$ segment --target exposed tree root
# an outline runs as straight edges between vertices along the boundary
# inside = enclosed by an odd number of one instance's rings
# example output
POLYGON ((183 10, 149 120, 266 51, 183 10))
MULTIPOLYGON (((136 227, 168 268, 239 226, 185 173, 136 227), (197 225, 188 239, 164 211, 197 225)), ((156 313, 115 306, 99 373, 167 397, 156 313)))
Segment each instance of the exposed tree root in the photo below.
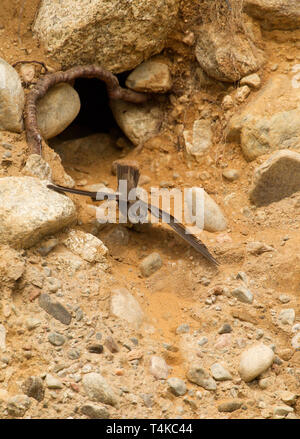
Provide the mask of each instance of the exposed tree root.
POLYGON ((37 123, 37 110, 36 105, 38 100, 42 98, 52 86, 62 82, 69 82, 78 78, 96 78, 105 82, 108 94, 111 99, 119 99, 135 103, 141 103, 147 101, 147 96, 143 94, 139 93, 120 87, 117 77, 110 72, 99 66, 95 65, 88 65, 74 67, 68 70, 48 74, 38 80, 34 88, 27 94, 24 112, 25 126, 27 140, 31 153, 40 154, 42 153, 42 137, 39 131, 37 123))

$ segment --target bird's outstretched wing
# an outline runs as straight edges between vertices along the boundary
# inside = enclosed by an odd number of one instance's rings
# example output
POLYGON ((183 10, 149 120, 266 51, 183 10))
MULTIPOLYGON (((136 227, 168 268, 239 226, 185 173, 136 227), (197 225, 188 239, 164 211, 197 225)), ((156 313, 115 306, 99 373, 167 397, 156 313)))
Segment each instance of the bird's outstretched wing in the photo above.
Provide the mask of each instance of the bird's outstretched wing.
MULTIPOLYGON (((212 256, 205 244, 193 234, 189 233, 188 229, 182 224, 176 220, 176 218, 157 207, 138 199, 141 204, 151 213, 156 217, 169 225, 179 236, 192 246, 195 250, 201 254, 208 260, 214 264, 219 266, 219 262, 212 256)), ((47 187, 58 192, 62 193, 66 192, 89 197, 95 201, 99 200, 99 195, 104 197, 109 195, 114 196, 114 199, 118 200, 119 196, 118 193, 112 194, 108 194, 104 192, 93 192, 82 190, 64 187, 64 186, 49 184, 47 187)))

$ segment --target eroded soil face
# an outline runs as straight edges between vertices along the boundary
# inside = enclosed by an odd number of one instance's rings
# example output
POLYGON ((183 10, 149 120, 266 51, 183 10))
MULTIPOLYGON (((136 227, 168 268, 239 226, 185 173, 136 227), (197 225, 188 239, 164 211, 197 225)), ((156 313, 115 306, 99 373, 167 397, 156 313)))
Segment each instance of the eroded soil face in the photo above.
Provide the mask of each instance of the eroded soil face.
MULTIPOLYGON (((266 207, 255 208, 249 201, 248 194, 254 169, 264 161, 264 156, 247 163, 238 144, 225 142, 224 133, 229 114, 221 108, 222 99, 234 85, 218 83, 202 88, 197 79, 196 62, 190 48, 173 40, 172 49, 166 49, 164 55, 169 58, 174 81, 173 104, 167 94, 155 98, 165 113, 161 133, 147 142, 139 153, 129 144, 121 149, 115 145, 120 133, 111 132, 105 148, 96 144, 91 149, 63 149, 64 135, 48 142, 61 157, 61 163, 45 144, 44 157, 52 168, 55 181, 61 184, 62 166, 81 189, 100 182, 116 190, 116 178, 112 173, 112 161, 122 158, 138 160, 142 176, 149 176, 145 189, 168 182, 172 186, 180 188, 202 186, 222 209, 228 221, 227 231, 220 233, 202 232, 201 238, 221 263, 217 269, 186 244, 166 225, 130 227, 115 225, 98 226, 91 200, 70 194, 77 208, 78 220, 74 228, 97 235, 109 249, 108 268, 104 270, 74 255, 62 244, 66 232, 57 233, 58 245, 46 256, 40 255, 40 244, 20 253, 25 265, 23 277, 16 281, 1 278, 0 321, 6 329, 6 349, 0 352, 0 414, 2 418, 13 417, 7 411, 5 402, 11 396, 22 393, 23 384, 27 377, 53 375, 61 382, 61 388, 47 388, 42 403, 31 398, 31 405, 25 416, 36 418, 84 418, 80 408, 91 402, 85 392, 82 380, 85 374, 92 372, 101 373, 113 388, 118 400, 118 407, 104 405, 112 418, 274 418, 274 407, 286 405, 282 400, 283 390, 299 395, 300 365, 299 351, 292 346, 292 325, 281 325, 277 317, 284 308, 295 309, 295 324, 300 323, 300 283, 299 248, 300 192, 266 207), (205 111, 214 121, 214 144, 208 155, 198 162, 187 156, 176 134, 178 124, 190 129, 194 120, 205 111), (238 372, 241 353, 249 346, 261 342, 275 349, 275 362, 261 377, 249 383, 243 382, 238 372), (112 290, 125 287, 137 299, 146 316, 143 324, 138 330, 110 313, 112 290), (217 390, 210 391, 187 380, 186 374, 190 365, 197 362, 208 372, 214 363, 220 363, 233 375, 231 380, 217 382, 217 390), (162 357, 170 368, 168 378, 176 377, 186 381, 187 393, 182 396, 173 396, 165 379, 155 379, 148 369, 152 355, 162 357), (66 307, 72 315, 72 322, 67 326, 54 319, 39 306, 38 295, 46 292, 66 307), (148 278, 142 278, 139 266, 142 259, 154 252, 160 253, 163 267, 148 278), (243 285, 253 293, 253 304, 242 303, 232 296, 231 291, 243 285), (218 407, 225 400, 242 400, 241 408, 231 413, 219 412, 218 407), (259 255, 247 251, 247 245, 254 240, 274 248, 259 255), (240 178, 232 183, 221 175, 226 168, 239 170, 240 178), (55 346, 48 341, 51 333, 60 333, 65 340, 62 346, 55 346), (107 336, 112 336, 120 349, 113 353, 104 344, 107 336), (96 343, 104 345, 104 351, 99 354, 89 352, 89 346, 96 343), (232 330, 225 336, 220 330, 226 322, 232 330), (185 333, 176 330, 182 323, 189 327, 185 333), (58 288, 51 292, 52 283, 57 282, 58 288)), ((20 2, 3 0, 0 22, 5 27, 0 32, 0 56, 8 62, 37 59, 57 69, 58 65, 49 60, 29 29, 39 1, 25 2, 21 21, 19 20, 20 2)), ((300 60, 300 31, 263 31, 261 42, 267 62, 259 73, 263 84, 276 73, 287 74, 300 60)), ((13 144, 11 164, 0 167, 0 176, 19 176, 29 154, 24 134, 0 132, 0 142, 13 144)), ((196 27, 195 17, 184 8, 178 32, 196 27)), ((2 251, 0 265, 10 264, 10 253, 2 251)), ((299 417, 299 399, 293 402, 293 416, 299 417)), ((107 110, 99 103, 99 115, 107 110)), ((250 98, 254 100, 257 92, 253 91, 250 98)))

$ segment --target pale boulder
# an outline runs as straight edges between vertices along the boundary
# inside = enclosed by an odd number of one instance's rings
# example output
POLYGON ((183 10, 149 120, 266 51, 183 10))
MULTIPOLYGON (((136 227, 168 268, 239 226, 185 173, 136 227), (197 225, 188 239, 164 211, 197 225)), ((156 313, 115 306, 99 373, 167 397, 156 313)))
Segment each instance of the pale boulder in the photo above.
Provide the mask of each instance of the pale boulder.
POLYGON ((71 199, 65 196, 47 188, 48 181, 41 181, 32 177, 5 177, 0 179, 0 243, 9 244, 14 247, 21 248, 26 248, 32 246, 48 234, 52 234, 64 228, 74 221, 76 217, 76 212, 75 207, 71 199))
POLYGON ((48 139, 55 137, 67 128, 77 116, 80 110, 80 99, 78 94, 72 86, 66 83, 60 83, 51 88, 46 94, 46 95, 37 102, 37 119, 38 127, 43 138, 48 139))

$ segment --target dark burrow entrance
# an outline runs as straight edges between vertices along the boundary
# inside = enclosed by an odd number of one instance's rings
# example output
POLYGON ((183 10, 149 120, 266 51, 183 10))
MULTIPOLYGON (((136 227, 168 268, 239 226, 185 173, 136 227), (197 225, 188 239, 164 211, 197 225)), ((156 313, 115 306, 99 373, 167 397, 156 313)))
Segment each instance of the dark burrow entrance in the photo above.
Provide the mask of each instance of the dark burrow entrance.
MULTIPOLYGON (((93 79, 77 78, 73 86, 79 95, 81 103, 81 108, 77 118, 56 138, 62 141, 85 137, 97 133, 107 133, 117 138, 123 135, 115 120, 109 105, 109 99, 105 83, 97 79, 93 79)), ((126 78, 130 72, 127 72, 117 75, 121 86, 124 87, 126 78)))

